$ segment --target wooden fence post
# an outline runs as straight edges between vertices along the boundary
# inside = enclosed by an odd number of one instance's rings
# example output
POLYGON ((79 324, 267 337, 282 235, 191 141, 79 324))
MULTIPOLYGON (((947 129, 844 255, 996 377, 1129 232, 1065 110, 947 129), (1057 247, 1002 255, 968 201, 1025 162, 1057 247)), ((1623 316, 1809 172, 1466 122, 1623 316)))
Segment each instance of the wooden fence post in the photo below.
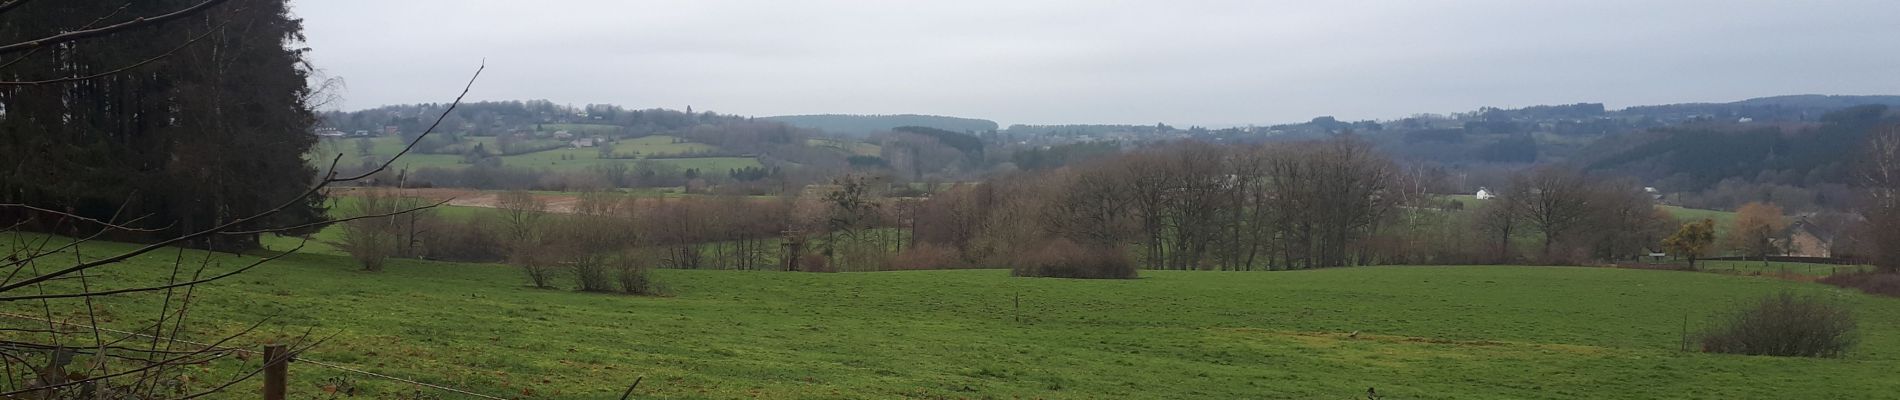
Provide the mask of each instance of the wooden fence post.
POLYGON ((287 373, 287 365, 290 357, 284 344, 267 344, 263 351, 265 365, 264 370, 264 400, 282 400, 286 399, 287 373))

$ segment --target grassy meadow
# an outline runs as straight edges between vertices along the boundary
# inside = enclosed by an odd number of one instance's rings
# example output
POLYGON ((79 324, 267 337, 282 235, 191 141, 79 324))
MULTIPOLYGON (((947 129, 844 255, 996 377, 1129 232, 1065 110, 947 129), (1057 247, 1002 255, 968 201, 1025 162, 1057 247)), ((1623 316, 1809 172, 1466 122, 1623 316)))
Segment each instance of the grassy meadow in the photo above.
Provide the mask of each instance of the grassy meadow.
MULTIPOLYGON (((274 314, 266 329, 241 346, 309 331, 332 339, 302 357, 506 397, 611 399, 636 378, 645 377, 635 398, 1222 398, 1359 399, 1371 387, 1390 399, 1895 398, 1900 388, 1900 299, 1878 298, 1815 284, 1720 274, 1577 267, 1370 267, 1281 272, 1144 272, 1142 279, 1114 281, 1013 278, 1000 269, 826 274, 685 270, 656 271, 672 297, 643 297, 528 288, 518 270, 498 265, 395 260, 381 273, 362 272, 340 255, 298 254, 200 290, 192 316, 204 338, 274 314), (1734 302, 1785 289, 1820 294, 1852 303, 1860 317, 1863 344, 1844 359, 1806 359, 1678 352, 1685 319, 1695 327, 1734 302)), ((291 398, 320 398, 322 384, 346 381, 370 398, 405 397, 418 389, 305 364, 292 364, 291 398)), ((163 280, 178 252, 166 251, 92 273, 90 286, 117 287, 163 280)), ((123 328, 149 322, 156 295, 103 298, 104 325, 123 328)), ((49 305, 60 317, 76 317, 78 301, 54 301, 49 305)), ((214 256, 212 271, 226 269, 255 257, 214 256)), ((91 257, 130 247, 110 243, 81 247, 91 257)), ((36 312, 38 303, 0 305, 9 312, 36 312)), ((254 383, 223 398, 252 398, 254 383)))

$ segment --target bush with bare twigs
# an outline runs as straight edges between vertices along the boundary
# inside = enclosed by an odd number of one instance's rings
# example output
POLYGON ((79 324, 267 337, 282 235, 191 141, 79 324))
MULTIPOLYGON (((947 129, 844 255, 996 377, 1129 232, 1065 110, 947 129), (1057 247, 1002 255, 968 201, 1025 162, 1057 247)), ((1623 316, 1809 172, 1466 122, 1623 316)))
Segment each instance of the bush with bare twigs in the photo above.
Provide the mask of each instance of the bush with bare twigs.
POLYGON ((665 289, 651 276, 650 269, 645 265, 653 258, 645 252, 637 253, 625 254, 614 260, 614 279, 617 286, 622 293, 637 295, 664 295, 665 289))
POLYGON ((1845 273, 1835 274, 1822 278, 1818 282, 1845 288, 1853 288, 1871 294, 1894 297, 1900 297, 1900 274, 1894 273, 1869 271, 1871 272, 1845 273))
POLYGON ((885 263, 884 270, 922 270, 959 268, 965 266, 956 250, 947 246, 925 243, 920 243, 904 250, 895 256, 888 259, 885 263))
POLYGON ((1787 291, 1761 298, 1754 303, 1727 315, 1700 336, 1703 352, 1755 355, 1817 357, 1840 357, 1856 344, 1856 322, 1848 306, 1836 301, 1815 296, 1801 296, 1787 291))
POLYGON ((532 287, 545 289, 552 288, 559 268, 555 260, 554 252, 538 249, 515 251, 510 257, 508 263, 522 268, 532 287))
POLYGON ((484 224, 474 221, 453 221, 439 218, 429 222, 421 239, 424 244, 421 257, 431 260, 474 262, 499 262, 507 259, 506 245, 503 240, 495 231, 484 224))
MULTIPOLYGON (((396 220, 392 218, 365 218, 341 222, 340 246, 347 254, 367 271, 381 271, 387 258, 397 253, 399 239, 396 220)), ((369 216, 388 213, 400 210, 399 199, 395 194, 380 190, 370 190, 356 197, 356 201, 343 210, 343 214, 350 217, 369 216)))
POLYGON ((821 254, 807 254, 799 256, 797 260, 797 267, 799 271, 806 272, 838 272, 828 263, 828 259, 821 254))
POLYGON ((581 255, 572 257, 567 265, 571 268, 578 290, 586 292, 613 292, 615 282, 608 259, 598 255, 581 255))
POLYGON ((1067 240, 1058 239, 1020 255, 1012 266, 1012 275, 1020 277, 1041 277, 1107 279, 1131 279, 1139 277, 1137 269, 1124 250, 1113 248, 1102 248, 1092 249, 1081 246, 1067 240))

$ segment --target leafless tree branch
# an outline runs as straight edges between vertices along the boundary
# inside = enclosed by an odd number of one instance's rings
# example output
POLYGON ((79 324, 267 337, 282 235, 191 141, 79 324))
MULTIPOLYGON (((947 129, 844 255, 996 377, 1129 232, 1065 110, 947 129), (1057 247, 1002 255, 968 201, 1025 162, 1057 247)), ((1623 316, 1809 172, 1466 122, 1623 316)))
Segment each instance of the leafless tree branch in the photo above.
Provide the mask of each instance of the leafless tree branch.
POLYGON ((122 31, 160 23, 185 17, 200 13, 227 0, 206 0, 200 3, 170 13, 148 17, 141 17, 129 21, 97 28, 79 30, 64 32, 47 37, 10 44, 0 45, 0 54, 4 54, 82 39, 110 34, 122 31))
POLYGON ((228 24, 228 20, 161 54, 116 69, 89 75, 60 78, 35 81, 0 81, 0 86, 18 86, 37 85, 84 81, 117 74, 132 70, 171 56, 209 36, 228 24))
POLYGON ((101 291, 84 291, 77 293, 0 297, 0 302, 43 299, 78 298, 86 298, 127 293, 155 291, 195 285, 219 280, 242 273, 263 264, 297 252, 308 243, 308 239, 301 240, 298 246, 287 251, 262 258, 243 267, 221 274, 206 278, 186 282, 163 285, 101 291))

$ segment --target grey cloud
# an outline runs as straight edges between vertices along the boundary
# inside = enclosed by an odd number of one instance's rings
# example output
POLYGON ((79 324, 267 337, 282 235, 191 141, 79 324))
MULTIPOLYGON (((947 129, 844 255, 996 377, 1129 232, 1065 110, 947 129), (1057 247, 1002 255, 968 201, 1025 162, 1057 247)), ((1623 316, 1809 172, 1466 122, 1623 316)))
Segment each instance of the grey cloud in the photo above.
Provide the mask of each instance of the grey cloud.
POLYGON ((1589 101, 1619 106, 1803 93, 1900 93, 1900 55, 1889 42, 1900 33, 1900 3, 1885 1, 1755 2, 1745 1, 945 1, 690 1, 296 0, 317 66, 348 81, 343 108, 446 100, 478 61, 486 57, 490 70, 471 97, 482 99, 548 99, 569 104, 612 103, 635 107, 685 107, 750 115, 821 113, 926 113, 988 118, 1005 123, 1154 123, 1223 125, 1296 121, 1323 114, 1352 119, 1401 117, 1416 112, 1453 112, 1475 108, 1589 101))

